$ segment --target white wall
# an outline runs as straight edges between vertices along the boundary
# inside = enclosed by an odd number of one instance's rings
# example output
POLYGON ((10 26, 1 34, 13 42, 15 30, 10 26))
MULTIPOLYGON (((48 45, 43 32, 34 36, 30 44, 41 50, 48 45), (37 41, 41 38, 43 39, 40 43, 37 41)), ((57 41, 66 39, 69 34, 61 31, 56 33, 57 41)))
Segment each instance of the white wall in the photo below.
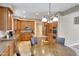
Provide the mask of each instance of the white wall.
POLYGON ((58 37, 64 37, 63 28, 62 29, 63 22, 62 24, 63 18, 62 17, 64 16, 59 16, 58 27, 58 37))
POLYGON ((79 43, 79 25, 75 25, 74 22, 74 17, 75 17, 79 16, 79 11, 77 12, 76 12, 69 14, 65 16, 60 16, 59 20, 58 31, 58 36, 64 36, 65 38, 65 45, 71 46, 72 45, 79 43))
POLYGON ((42 36, 42 26, 43 26, 41 22, 37 22, 36 27, 36 36, 38 37, 42 36))

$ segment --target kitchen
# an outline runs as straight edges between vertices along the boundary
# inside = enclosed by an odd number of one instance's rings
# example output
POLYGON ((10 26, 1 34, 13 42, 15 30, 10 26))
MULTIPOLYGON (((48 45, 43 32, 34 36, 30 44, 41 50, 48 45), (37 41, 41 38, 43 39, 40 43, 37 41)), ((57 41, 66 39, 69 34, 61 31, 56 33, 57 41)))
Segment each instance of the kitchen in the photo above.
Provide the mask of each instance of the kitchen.
MULTIPOLYGON (((65 46, 65 38, 63 37, 59 38, 57 37, 58 35, 58 28, 59 22, 58 20, 53 20, 55 21, 51 22, 52 17, 54 19, 54 17, 55 15, 55 18, 55 19, 59 18, 59 14, 60 13, 56 14, 57 12, 53 14, 52 14, 51 9, 54 10, 50 7, 54 4, 52 3, 43 3, 39 4, 28 3, 22 4, 24 3, 15 4, 17 3, 2 3, 4 4, 0 4, 0 56, 19 56, 17 55, 22 56, 48 56, 48 55, 52 56, 56 55, 54 56, 75 56, 77 55, 75 51, 69 47, 65 46), (32 40, 33 39, 37 42, 32 44, 32 40), (43 6, 42 8, 39 6, 43 6), (35 12, 35 14, 33 13, 31 12, 35 12), (59 41, 56 39, 60 39, 59 41), (35 9, 32 11, 30 10, 35 9), (37 12, 39 11, 40 13, 37 12), (30 17, 29 15, 30 13, 30 17), (27 18, 26 16, 27 14, 27 18), (53 17, 52 15, 53 15, 54 15, 53 17), (22 11, 24 12, 21 12, 22 11), (42 17, 43 16, 45 17, 42 17), (47 20, 48 19, 50 20, 47 20), (46 20, 48 21, 45 21, 46 20)), ((70 8, 71 6, 75 6, 78 4, 70 4, 70 8)), ((59 4, 60 6, 62 5, 60 4, 59 4)), ((62 4, 65 5, 67 4, 62 4)), ((63 33, 62 35, 64 35, 63 33)))

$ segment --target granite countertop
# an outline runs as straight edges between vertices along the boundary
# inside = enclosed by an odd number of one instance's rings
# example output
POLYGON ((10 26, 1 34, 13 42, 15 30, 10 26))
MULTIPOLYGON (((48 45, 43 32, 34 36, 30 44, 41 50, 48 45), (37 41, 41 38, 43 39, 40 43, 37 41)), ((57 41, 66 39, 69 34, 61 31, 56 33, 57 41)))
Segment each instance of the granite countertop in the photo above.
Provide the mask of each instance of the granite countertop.
POLYGON ((2 54, 4 50, 8 47, 10 42, 13 41, 17 40, 17 39, 19 35, 20 34, 16 34, 14 35, 10 38, 9 39, 5 38, 1 38, 0 41, 0 56, 2 54))

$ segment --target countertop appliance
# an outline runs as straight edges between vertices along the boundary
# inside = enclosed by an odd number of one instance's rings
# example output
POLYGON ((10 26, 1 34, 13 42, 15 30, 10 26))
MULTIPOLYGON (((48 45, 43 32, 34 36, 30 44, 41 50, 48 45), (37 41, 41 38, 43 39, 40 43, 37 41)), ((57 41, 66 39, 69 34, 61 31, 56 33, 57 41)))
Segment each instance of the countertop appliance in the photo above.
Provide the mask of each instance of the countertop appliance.
POLYGON ((13 32, 11 31, 7 31, 7 39, 8 39, 13 36, 13 32))
POLYGON ((7 34, 3 31, 0 31, 0 38, 4 38, 6 35, 7 34))

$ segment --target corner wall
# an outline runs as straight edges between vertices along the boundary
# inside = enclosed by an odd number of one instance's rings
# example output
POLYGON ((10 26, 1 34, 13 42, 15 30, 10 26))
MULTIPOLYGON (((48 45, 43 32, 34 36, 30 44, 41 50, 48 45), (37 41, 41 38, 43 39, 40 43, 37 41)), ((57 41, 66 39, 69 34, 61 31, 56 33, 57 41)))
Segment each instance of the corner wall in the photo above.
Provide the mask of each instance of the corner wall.
POLYGON ((79 11, 75 12, 64 16, 60 16, 59 20, 58 31, 58 36, 64 36, 65 38, 65 45, 70 46, 77 44, 79 44, 79 24, 77 25, 74 24, 74 17, 75 17, 79 16, 79 11))

